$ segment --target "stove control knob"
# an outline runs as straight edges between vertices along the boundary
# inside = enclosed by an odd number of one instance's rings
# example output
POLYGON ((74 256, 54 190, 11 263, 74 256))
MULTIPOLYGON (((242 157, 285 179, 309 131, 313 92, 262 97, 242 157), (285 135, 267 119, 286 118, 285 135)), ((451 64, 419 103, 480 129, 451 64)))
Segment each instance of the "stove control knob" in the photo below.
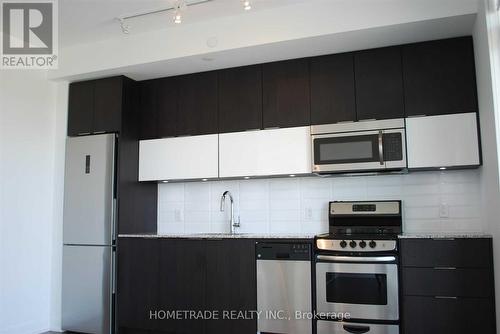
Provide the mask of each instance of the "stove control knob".
POLYGON ((365 248, 367 244, 366 243, 363 239, 359 244, 359 245, 361 248, 365 248))
POLYGON ((349 244, 351 248, 355 248, 357 244, 356 241, 352 240, 349 244))
POLYGON ((347 242, 344 240, 343 239, 340 243, 340 247, 343 248, 345 248, 347 246, 347 242))
POLYGON ((375 248, 377 244, 376 243, 376 242, 372 240, 372 241, 369 242, 369 247, 371 248, 375 248))

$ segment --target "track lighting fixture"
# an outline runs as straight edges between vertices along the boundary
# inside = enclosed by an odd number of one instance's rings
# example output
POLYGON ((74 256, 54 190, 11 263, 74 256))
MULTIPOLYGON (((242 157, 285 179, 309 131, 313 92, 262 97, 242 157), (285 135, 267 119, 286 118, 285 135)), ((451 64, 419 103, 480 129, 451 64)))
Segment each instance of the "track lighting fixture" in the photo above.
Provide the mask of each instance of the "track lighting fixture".
POLYGON ((173 17, 174 23, 178 24, 182 23, 182 11, 186 9, 187 7, 185 0, 175 0, 173 7, 174 11, 174 13, 173 17))
POLYGON ((243 0, 242 3, 243 1, 243 5, 244 9, 248 11, 249 10, 252 8, 251 5, 250 0, 243 0))
MULTIPOLYGON (((149 11, 140 12, 132 14, 119 16, 115 18, 119 23, 122 31, 125 35, 130 33, 130 25, 125 21, 130 19, 144 16, 154 14, 170 11, 173 11, 173 21, 176 25, 182 23, 183 17, 183 13, 187 8, 189 6, 199 5, 205 3, 210 2, 215 0, 173 0, 170 7, 149 11)), ((244 10, 248 11, 248 10, 252 9, 251 0, 241 0, 244 10)))
POLYGON ((182 23, 182 16, 180 10, 176 10, 174 13, 174 23, 178 24, 182 23))
POLYGON ((119 22, 121 29, 124 34, 129 34, 130 32, 130 27, 125 21, 123 18, 117 18, 117 19, 119 22))

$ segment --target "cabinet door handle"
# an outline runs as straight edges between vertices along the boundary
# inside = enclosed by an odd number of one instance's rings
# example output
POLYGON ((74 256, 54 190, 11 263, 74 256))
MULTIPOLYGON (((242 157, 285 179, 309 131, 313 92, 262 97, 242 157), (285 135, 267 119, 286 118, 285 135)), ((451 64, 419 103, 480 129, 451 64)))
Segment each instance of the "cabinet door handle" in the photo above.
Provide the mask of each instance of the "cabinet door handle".
POLYGON ((435 267, 432 269, 439 270, 455 270, 458 268, 454 267, 435 267))
POLYGON ((370 327, 368 326, 350 325, 343 325, 343 328, 346 332, 354 334, 361 334, 366 333, 370 331, 370 327))
POLYGON ((450 299, 455 300, 459 298, 455 296, 454 296, 435 296, 436 299, 450 299))
POLYGON ((81 133, 76 134, 79 136, 88 135, 92 134, 89 132, 83 132, 81 133))
POLYGON ((98 131, 94 132, 94 134, 103 134, 106 132, 104 131, 98 131))

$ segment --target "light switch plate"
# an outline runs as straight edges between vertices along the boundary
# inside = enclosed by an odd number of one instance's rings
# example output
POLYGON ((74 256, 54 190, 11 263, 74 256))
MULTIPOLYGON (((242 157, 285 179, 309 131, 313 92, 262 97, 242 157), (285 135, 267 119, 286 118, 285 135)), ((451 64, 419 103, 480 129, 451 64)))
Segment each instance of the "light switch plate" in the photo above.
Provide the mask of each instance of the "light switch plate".
POLYGON ((440 206, 439 210, 439 214, 441 218, 448 218, 449 216, 449 208, 448 204, 444 203, 441 203, 440 206))
POLYGON ((312 221, 312 208, 310 207, 306 207, 304 213, 304 217, 305 221, 312 221))
POLYGON ((175 222, 182 222, 183 220, 183 213, 182 215, 183 211, 180 209, 175 209, 174 214, 174 218, 175 222))

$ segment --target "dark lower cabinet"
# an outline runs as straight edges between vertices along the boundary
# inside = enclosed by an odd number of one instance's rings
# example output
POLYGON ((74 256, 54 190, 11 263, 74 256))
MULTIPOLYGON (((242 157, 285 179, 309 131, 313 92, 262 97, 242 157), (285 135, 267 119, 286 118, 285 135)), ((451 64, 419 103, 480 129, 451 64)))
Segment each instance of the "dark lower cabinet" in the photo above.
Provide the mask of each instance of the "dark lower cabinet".
POLYGON ((401 253, 401 268, 402 312, 401 321, 404 334, 467 334, 471 333, 492 334, 496 333, 495 307, 492 255, 492 240, 488 238, 459 238, 455 239, 402 239, 400 243, 401 253))
POLYGON ((467 268, 471 267, 476 268, 490 268, 492 262, 491 243, 489 239, 474 238, 470 239, 459 238, 461 239, 405 239, 401 241, 401 259, 403 267, 446 267, 467 268))
POLYGON ((256 334, 256 319, 242 320, 227 320, 228 312, 251 311, 256 310, 256 290, 255 241, 248 239, 201 240, 187 239, 125 238, 120 238, 118 246, 118 290, 117 309, 119 334, 133 333, 208 334, 256 334), (194 319, 199 313, 189 316, 183 313, 180 318, 173 319, 166 314, 173 311, 189 311, 200 312, 207 311, 218 311, 218 320, 194 319), (150 311, 158 315, 158 319, 149 319, 150 311))
POLYGON ((444 267, 422 268, 411 268, 407 267, 403 269, 403 275, 402 280, 404 281, 403 292, 405 295, 432 296, 474 297, 488 298, 493 295, 493 285, 491 271, 489 268, 466 268, 444 267))
MULTIPOLYGON (((197 312, 206 310, 206 295, 207 259, 206 242, 198 240, 172 239, 160 239, 160 286, 158 292, 160 299, 160 309, 166 312, 179 311, 192 311, 197 312)), ((167 333, 186 334, 205 333, 205 321, 182 316, 180 319, 171 319, 155 320, 158 324, 158 328, 167 333)))
POLYGON ((284 127, 290 127, 310 125, 310 98, 309 75, 309 63, 307 58, 291 60, 264 64, 262 65, 263 77, 263 128, 284 127))
MULTIPOLYGON (((118 327, 122 328, 150 330, 157 328, 155 322, 150 319, 150 311, 154 311, 158 309, 160 305, 160 247, 159 240, 155 239, 131 238, 120 238, 118 244, 117 285, 117 305, 118 327)), ((120 331, 120 333, 132 333, 132 331, 120 331)))
POLYGON ((390 47, 356 52, 354 56, 354 68, 356 88, 356 108, 357 120, 403 118, 404 116, 403 84, 401 62, 401 52, 399 47, 390 47))
POLYGON ((492 299, 468 298, 459 298, 455 299, 451 298, 435 297, 405 296, 403 304, 403 333, 408 334, 464 334, 479 333, 484 334, 489 333, 493 334, 496 333, 495 327, 494 306, 492 299))
POLYGON ((207 309, 219 311, 219 319, 206 321, 206 333, 215 334, 232 334, 236 333, 247 334, 257 333, 256 319, 224 319, 232 314, 232 318, 237 318, 239 312, 243 314, 251 314, 246 311, 255 311, 257 306, 256 293, 255 241, 251 240, 228 240, 221 240, 207 241, 207 288, 206 295, 207 309))
POLYGON ((422 115, 434 115, 478 111, 473 45, 472 36, 405 45, 402 49, 405 107, 407 116, 422 115))
POLYGON ((353 53, 343 53, 312 58, 310 61, 310 80, 311 102, 311 125, 334 123, 344 121, 356 121, 356 115, 355 87, 354 76, 354 57, 353 53))

